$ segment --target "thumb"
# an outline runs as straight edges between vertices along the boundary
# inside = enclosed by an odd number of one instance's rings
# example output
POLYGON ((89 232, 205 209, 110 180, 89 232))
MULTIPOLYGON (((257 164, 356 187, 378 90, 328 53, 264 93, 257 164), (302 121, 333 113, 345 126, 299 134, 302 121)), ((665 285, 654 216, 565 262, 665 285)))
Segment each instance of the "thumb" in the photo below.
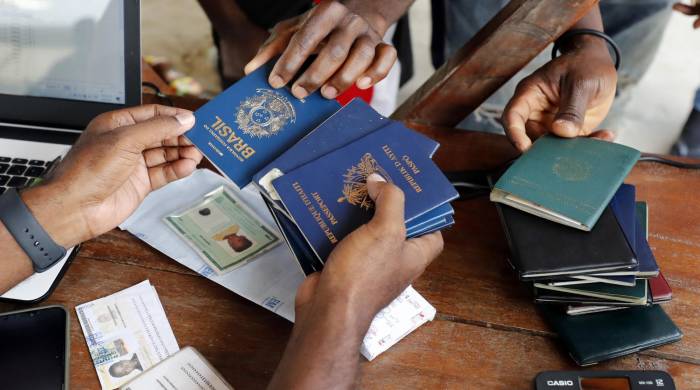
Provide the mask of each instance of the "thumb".
POLYGON ((192 112, 187 111, 183 111, 173 115, 161 115, 145 121, 121 128, 119 136, 127 143, 140 151, 160 146, 162 146, 164 141, 168 139, 177 137, 183 134, 188 130, 192 128, 195 123, 195 118, 192 112))
POLYGON ((376 225, 382 230, 390 229, 395 227, 401 229, 405 227, 404 216, 404 193, 396 186, 387 182, 381 175, 374 173, 367 177, 367 184, 368 194, 375 204, 375 212, 370 224, 376 225))
POLYGON ((609 130, 603 129, 604 130, 599 130, 594 132, 589 135, 588 136, 588 137, 602 140, 610 142, 613 142, 615 139, 615 133, 609 130))
POLYGON ((573 81, 564 82, 560 94, 560 99, 559 110, 553 122, 551 131, 556 135, 563 137, 575 137, 580 134, 584 124, 585 115, 591 95, 589 90, 583 82, 573 81))

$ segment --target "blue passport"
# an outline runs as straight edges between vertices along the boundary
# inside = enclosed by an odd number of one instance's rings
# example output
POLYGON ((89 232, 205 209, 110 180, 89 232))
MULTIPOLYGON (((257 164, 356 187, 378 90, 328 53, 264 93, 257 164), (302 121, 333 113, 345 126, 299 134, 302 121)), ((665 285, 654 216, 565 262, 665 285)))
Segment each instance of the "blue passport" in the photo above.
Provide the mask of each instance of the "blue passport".
MULTIPOLYGON (((618 189, 610 202, 610 206, 630 248, 635 254, 636 220, 636 206, 635 201, 636 195, 636 191, 634 186, 627 184, 622 184, 618 189)), ((573 275, 569 278, 564 279, 551 282, 550 285, 557 286, 577 285, 587 283, 603 283, 627 286, 634 286, 636 279, 632 272, 637 272, 637 269, 626 271, 630 273, 626 275, 573 275)))
POLYGON ((304 164, 314 160, 370 133, 388 124, 390 120, 382 116, 360 99, 354 99, 331 116, 293 146, 284 152, 268 164, 253 176, 253 181, 266 192, 270 193, 271 188, 270 184, 271 180, 304 164))
MULTIPOLYGON (((629 270, 600 274, 602 276, 621 276, 632 275, 639 278, 649 278, 656 277, 660 270, 646 238, 646 227, 642 220, 645 216, 638 214, 635 201, 628 198, 624 200, 625 214, 633 213, 635 219, 631 222, 628 217, 624 223, 621 222, 621 226, 624 233, 628 238, 632 247, 638 262, 637 268, 629 270)), ((615 205, 612 205, 613 211, 615 211, 615 205)), ((630 185, 622 185, 629 187, 635 188, 630 185)))
POLYGON ((448 222, 447 217, 453 215, 454 211, 452 207, 449 203, 446 203, 412 220, 407 226, 407 234, 409 237, 415 232, 424 230, 428 226, 437 226, 439 221, 448 222))
POLYGON ((281 153, 293 145, 329 116, 341 107, 336 101, 323 98, 318 92, 300 100, 293 96, 287 88, 274 89, 269 86, 267 78, 273 64, 268 63, 236 83, 194 113, 196 120, 194 127, 186 133, 187 138, 227 177, 240 188, 251 182, 253 176, 281 153))
POLYGON ((407 230, 407 238, 412 238, 417 237, 431 233, 440 230, 442 230, 455 224, 453 215, 446 215, 448 216, 442 217, 440 221, 433 221, 429 224, 417 229, 411 229, 407 230))
POLYGON ((315 272, 319 272, 323 269, 323 265, 317 258, 315 254, 299 231, 295 224, 283 214, 267 199, 263 198, 285 240, 301 269, 303 273, 307 276, 315 272))
POLYGON ((369 174, 377 172, 403 190, 405 197, 405 221, 407 225, 420 216, 458 197, 456 190, 431 159, 432 152, 439 146, 436 142, 420 134, 408 129, 398 122, 393 122, 351 143, 302 166, 272 181, 273 186, 284 206, 320 260, 324 261, 336 244, 345 236, 372 218, 374 205, 367 193, 366 178, 369 174))

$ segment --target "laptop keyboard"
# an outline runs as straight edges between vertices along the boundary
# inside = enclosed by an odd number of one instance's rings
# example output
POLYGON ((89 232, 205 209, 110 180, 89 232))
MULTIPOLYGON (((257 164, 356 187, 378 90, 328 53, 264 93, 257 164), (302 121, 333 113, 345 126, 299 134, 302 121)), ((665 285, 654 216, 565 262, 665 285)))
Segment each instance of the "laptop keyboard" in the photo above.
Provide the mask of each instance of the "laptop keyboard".
POLYGON ((33 160, 21 158, 0 157, 0 194, 4 193, 10 187, 21 188, 30 183, 32 179, 42 176, 46 170, 50 167, 52 161, 37 160, 33 160))

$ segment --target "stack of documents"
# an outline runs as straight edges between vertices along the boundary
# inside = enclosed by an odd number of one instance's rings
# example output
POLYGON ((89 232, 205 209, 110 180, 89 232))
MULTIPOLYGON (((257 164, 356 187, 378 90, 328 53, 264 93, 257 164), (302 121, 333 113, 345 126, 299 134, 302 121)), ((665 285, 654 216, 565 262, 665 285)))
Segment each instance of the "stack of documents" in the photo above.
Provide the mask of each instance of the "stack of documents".
MULTIPOLYGON (((222 275, 217 274, 192 246, 182 240, 174 230, 169 228, 166 217, 174 211, 199 202, 212 191, 223 186, 240 198, 263 222, 273 223, 272 216, 259 192, 251 185, 240 191, 223 177, 205 169, 199 169, 188 177, 172 183, 148 195, 139 208, 120 226, 148 244, 183 265, 218 284, 290 321, 294 321, 294 301, 297 289, 304 277, 293 254, 287 246, 281 245, 261 254, 255 260, 222 275)), ((372 359, 422 324, 433 319, 436 310, 410 286, 393 302, 378 315, 372 323, 361 350, 365 358, 372 359)))
POLYGON ((432 160, 433 155, 439 147, 438 143, 396 122, 382 117, 361 100, 354 100, 338 111, 294 145, 253 176, 253 182, 266 197, 278 224, 305 273, 320 271, 326 259, 337 243, 350 233, 370 220, 374 212, 374 205, 367 192, 366 179, 371 173, 377 173, 403 190, 405 197, 404 215, 407 237, 412 238, 454 225, 453 210, 449 202, 458 197, 457 191, 432 160))
POLYGON ((499 178, 491 194, 491 199, 496 202, 511 252, 509 261, 522 280, 533 283, 536 302, 546 305, 542 312, 547 320, 557 331, 577 363, 585 365, 677 340, 680 332, 657 304, 669 301, 672 295, 670 287, 661 273, 648 242, 648 208, 646 202, 636 202, 636 187, 621 183, 639 157, 639 152, 621 145, 585 138, 567 139, 545 136, 540 139, 499 178), (620 332, 628 334, 633 337, 619 337, 620 332), (630 323, 634 323, 637 329, 630 329, 630 323), (625 321, 633 317, 639 321, 625 321))
POLYGON ((459 195, 431 158, 438 148, 438 143, 396 122, 383 117, 358 98, 342 108, 334 100, 327 100, 315 93, 301 100, 294 97, 287 88, 271 89, 266 80, 273 64, 267 64, 235 84, 195 112, 196 124, 186 135, 217 169, 240 189, 252 182, 265 197, 286 240, 305 274, 320 271, 328 255, 340 240, 372 217, 375 208, 367 192, 366 178, 376 172, 403 190, 405 197, 405 221, 408 237, 415 237, 448 227, 454 223, 453 210, 449 203, 459 195))
POLYGON ((147 280, 134 286, 100 299, 77 306, 76 312, 103 390, 111 390, 120 386, 179 350, 178 345, 154 287, 147 280))

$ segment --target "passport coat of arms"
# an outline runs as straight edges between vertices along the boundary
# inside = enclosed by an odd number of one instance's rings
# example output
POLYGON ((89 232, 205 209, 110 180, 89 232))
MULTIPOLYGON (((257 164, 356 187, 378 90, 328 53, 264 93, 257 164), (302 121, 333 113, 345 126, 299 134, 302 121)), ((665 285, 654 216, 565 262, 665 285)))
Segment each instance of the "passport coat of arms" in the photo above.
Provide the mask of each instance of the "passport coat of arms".
POLYGON ((287 124, 295 122, 296 116, 294 108, 287 98, 280 94, 268 89, 256 89, 255 95, 249 97, 240 103, 236 115, 236 122, 243 133, 257 138, 268 137, 278 134, 287 124))

